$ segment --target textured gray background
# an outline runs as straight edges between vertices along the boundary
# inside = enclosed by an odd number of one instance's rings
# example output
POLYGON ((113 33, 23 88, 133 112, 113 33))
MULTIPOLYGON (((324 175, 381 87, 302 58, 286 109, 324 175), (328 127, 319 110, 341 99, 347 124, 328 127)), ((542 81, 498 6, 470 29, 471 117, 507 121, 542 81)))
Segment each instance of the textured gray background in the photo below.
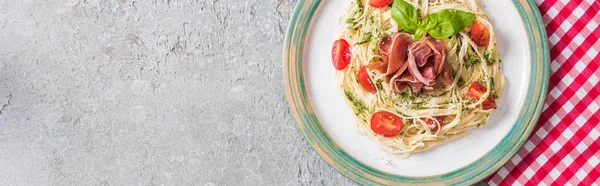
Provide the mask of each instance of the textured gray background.
POLYGON ((354 184, 331 168, 308 146, 299 132, 288 108, 283 86, 281 52, 283 38, 295 0, 6 0, 0 0, 0 185, 352 185, 354 184))

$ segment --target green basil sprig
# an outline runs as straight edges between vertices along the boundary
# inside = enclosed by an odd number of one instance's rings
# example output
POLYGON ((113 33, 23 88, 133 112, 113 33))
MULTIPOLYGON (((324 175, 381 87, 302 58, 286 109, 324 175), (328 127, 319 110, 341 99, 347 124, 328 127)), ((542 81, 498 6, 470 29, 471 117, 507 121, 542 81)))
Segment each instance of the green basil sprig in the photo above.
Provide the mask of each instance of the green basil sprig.
POLYGON ((415 40, 420 40, 428 32, 433 38, 441 39, 450 37, 459 32, 472 23, 475 18, 475 14, 459 10, 449 9, 445 9, 438 12, 427 15, 423 21, 418 11, 415 7, 403 0, 394 0, 391 16, 401 29, 414 35, 415 40))
POLYGON ((408 3, 403 0, 395 0, 392 6, 392 10, 391 15, 394 20, 398 25, 399 27, 408 32, 414 34, 422 21, 421 22, 421 17, 418 11, 412 5, 408 3))

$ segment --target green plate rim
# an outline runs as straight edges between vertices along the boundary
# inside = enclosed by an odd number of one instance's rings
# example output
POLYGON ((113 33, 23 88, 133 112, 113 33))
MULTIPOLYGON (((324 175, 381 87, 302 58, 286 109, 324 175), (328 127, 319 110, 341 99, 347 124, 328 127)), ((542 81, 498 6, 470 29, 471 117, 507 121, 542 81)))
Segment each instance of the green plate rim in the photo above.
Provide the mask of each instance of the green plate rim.
POLYGON ((513 127, 505 137, 489 152, 474 162, 461 168, 448 173, 426 177, 413 177, 396 175, 377 170, 366 165, 350 156, 346 152, 336 145, 323 129, 314 113, 306 91, 303 73, 303 53, 305 38, 313 16, 322 0, 300 0, 297 4, 289 23, 283 50, 284 72, 284 80, 288 102, 292 113, 296 120, 300 131, 308 142, 320 156, 339 172, 350 179, 360 184, 367 185, 389 185, 398 184, 421 185, 469 185, 484 179, 502 167, 520 148, 527 140, 531 134, 538 120, 544 105, 549 81, 549 50, 546 32, 542 19, 536 4, 533 0, 512 0, 521 17, 527 33, 530 55, 531 69, 525 101, 517 120, 513 127))

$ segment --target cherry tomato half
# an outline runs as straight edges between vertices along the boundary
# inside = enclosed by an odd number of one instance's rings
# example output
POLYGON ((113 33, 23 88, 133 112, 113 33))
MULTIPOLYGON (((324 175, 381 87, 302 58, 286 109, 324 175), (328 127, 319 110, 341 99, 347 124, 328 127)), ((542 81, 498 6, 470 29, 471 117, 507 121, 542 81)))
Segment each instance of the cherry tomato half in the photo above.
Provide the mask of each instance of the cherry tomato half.
POLYGON ((497 107, 496 104, 495 100, 491 97, 488 97, 482 104, 482 108, 485 110, 489 110, 494 109, 497 107))
MULTIPOLYGON (((438 126, 435 121, 429 118, 422 118, 423 120, 427 125, 428 128, 433 131, 438 130, 438 126)), ((445 116, 435 116, 434 119, 438 121, 440 125, 444 125, 445 120, 445 116)))
POLYGON ((373 94, 377 92, 377 90, 370 77, 367 71, 365 66, 362 66, 358 73, 358 81, 362 88, 366 91, 373 94))
POLYGON ((490 41, 490 33, 487 27, 481 23, 477 21, 475 21, 472 26, 471 31, 471 39, 479 46, 488 46, 488 45, 490 41))
POLYGON ((371 127, 374 133, 381 135, 385 137, 392 137, 398 135, 402 127, 402 119, 397 116, 396 115, 386 111, 378 111, 373 114, 370 121, 371 127))
POLYGON ((352 56, 351 54, 350 47, 349 43, 345 40, 344 39, 340 39, 336 41, 335 41, 333 45, 332 52, 332 61, 334 66, 337 70, 341 70, 347 67, 350 61, 352 56))
POLYGON ((376 8, 381 8, 386 6, 390 4, 391 2, 391 0, 371 0, 369 3, 370 6, 376 8))
MULTIPOLYGON (((478 82, 473 82, 470 86, 469 90, 467 94, 467 97, 477 99, 475 100, 479 100, 485 92, 487 89, 485 86, 478 82)), ((485 110, 495 109, 496 108, 496 104, 494 99, 490 96, 482 103, 482 108, 485 110)))

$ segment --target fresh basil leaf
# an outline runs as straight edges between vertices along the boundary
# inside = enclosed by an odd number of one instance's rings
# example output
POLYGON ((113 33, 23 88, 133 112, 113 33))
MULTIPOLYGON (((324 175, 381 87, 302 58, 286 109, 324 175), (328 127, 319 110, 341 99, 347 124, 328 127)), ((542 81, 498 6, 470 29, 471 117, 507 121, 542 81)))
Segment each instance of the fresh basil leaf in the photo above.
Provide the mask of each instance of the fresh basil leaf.
POLYGON ((417 9, 412 5, 408 3, 403 0, 394 0, 394 2, 392 6, 392 11, 391 16, 401 29, 412 34, 414 34, 417 30, 421 21, 421 18, 419 13, 417 9))
POLYGON ((450 37, 463 30, 467 26, 473 22, 475 18, 475 14, 459 10, 449 9, 445 9, 427 16, 424 25, 426 31, 433 37, 438 39, 442 39, 450 37))
POLYGON ((417 29, 414 35, 414 40, 420 40, 427 32, 426 30, 420 27, 418 28, 417 29))

